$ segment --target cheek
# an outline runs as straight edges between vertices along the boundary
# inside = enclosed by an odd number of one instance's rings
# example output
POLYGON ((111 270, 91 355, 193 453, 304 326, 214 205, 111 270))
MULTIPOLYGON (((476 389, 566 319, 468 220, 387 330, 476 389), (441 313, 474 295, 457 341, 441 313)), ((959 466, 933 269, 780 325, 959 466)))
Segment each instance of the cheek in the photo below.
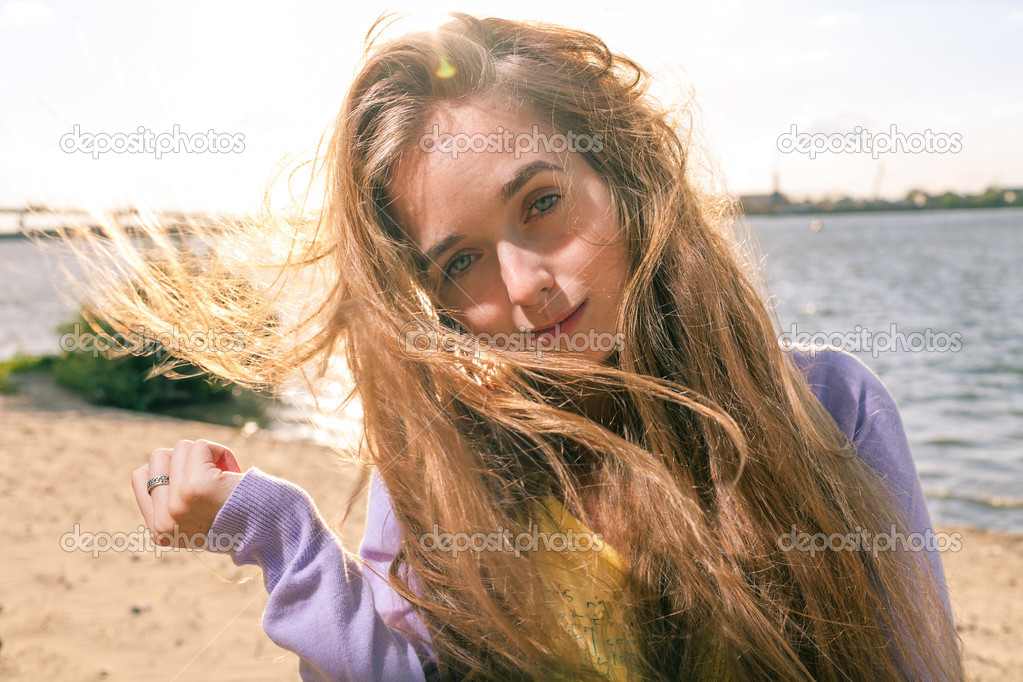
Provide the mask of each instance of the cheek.
POLYGON ((578 256, 572 259, 578 273, 591 283, 613 281, 619 280, 628 267, 628 259, 625 246, 625 239, 615 219, 611 218, 612 212, 608 196, 597 197, 583 209, 581 217, 584 227, 577 235, 576 243, 578 256))
POLYGON ((499 332, 508 332, 509 321, 507 317, 507 311, 501 309, 497 305, 483 303, 475 305, 471 305, 462 312, 455 320, 461 324, 463 328, 475 334, 495 334, 499 332))
POLYGON ((585 269, 590 282, 595 285, 599 285, 601 289, 608 289, 608 293, 615 293, 609 290, 623 287, 628 270, 628 257, 623 244, 620 240, 603 246, 588 244, 585 269))

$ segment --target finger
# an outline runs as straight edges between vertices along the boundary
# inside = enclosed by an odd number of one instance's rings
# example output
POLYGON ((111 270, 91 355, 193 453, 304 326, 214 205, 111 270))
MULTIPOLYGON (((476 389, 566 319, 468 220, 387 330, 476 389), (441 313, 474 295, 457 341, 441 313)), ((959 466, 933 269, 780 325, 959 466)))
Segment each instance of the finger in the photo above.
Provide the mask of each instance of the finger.
POLYGON ((189 463, 190 470, 194 475, 202 472, 212 462, 220 471, 241 473, 240 468, 231 450, 222 444, 204 439, 196 440, 196 444, 205 446, 195 450, 196 457, 192 458, 189 463))
MULTIPOLYGON (((169 485, 160 485, 152 488, 150 495, 152 502, 152 512, 150 530, 156 535, 167 532, 173 532, 173 521, 168 511, 168 501, 172 488, 176 483, 173 477, 170 477, 170 468, 172 459, 177 456, 182 443, 190 443, 190 441, 180 441, 173 450, 165 448, 155 450, 150 454, 148 480, 160 476, 169 476, 169 485)), ((168 538, 161 538, 158 544, 165 546, 171 544, 168 538)))
MULTIPOLYGON (((242 473, 241 469, 232 451, 228 448, 215 443, 210 443, 211 449, 216 448, 222 448, 218 458, 215 463, 221 471, 237 473, 242 473)), ((214 455, 217 456, 217 450, 214 449, 214 455)))
POLYGON ((184 512, 181 505, 182 500, 181 496, 183 491, 190 488, 190 480, 186 478, 186 467, 195 447, 195 441, 184 440, 179 442, 175 448, 170 461, 170 478, 171 484, 168 488, 168 513, 172 512, 176 515, 184 512))
POLYGON ((152 517, 153 507, 152 500, 146 491, 146 483, 149 478, 148 472, 150 466, 146 463, 132 472, 131 479, 132 486, 136 501, 147 527, 152 528, 152 517))

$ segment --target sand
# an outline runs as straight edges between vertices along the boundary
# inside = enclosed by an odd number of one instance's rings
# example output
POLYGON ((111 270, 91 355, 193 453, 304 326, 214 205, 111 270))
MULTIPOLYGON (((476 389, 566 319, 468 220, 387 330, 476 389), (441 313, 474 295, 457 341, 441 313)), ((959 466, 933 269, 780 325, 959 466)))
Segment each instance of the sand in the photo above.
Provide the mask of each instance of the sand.
MULTIPOLYGON (((61 538, 72 532, 140 535, 141 518, 128 478, 156 447, 171 447, 180 439, 208 438, 231 447, 244 471, 251 465, 293 481, 308 490, 329 523, 337 525, 355 473, 354 467, 338 467, 328 448, 308 443, 278 441, 261 432, 248 435, 231 428, 92 406, 54 385, 46 372, 14 375, 20 389, 17 395, 0 395, 0 548, 0 680, 297 680, 298 657, 276 646, 261 629, 261 617, 267 598, 258 567, 237 567, 224 555, 188 551, 106 552, 63 551, 61 538)), ((963 643, 968 674, 975 680, 1023 680, 1023 537, 939 526, 940 531, 962 533, 961 551, 943 553, 954 609, 963 643)), ((364 511, 361 503, 339 533, 346 547, 355 549, 362 534, 364 511)))

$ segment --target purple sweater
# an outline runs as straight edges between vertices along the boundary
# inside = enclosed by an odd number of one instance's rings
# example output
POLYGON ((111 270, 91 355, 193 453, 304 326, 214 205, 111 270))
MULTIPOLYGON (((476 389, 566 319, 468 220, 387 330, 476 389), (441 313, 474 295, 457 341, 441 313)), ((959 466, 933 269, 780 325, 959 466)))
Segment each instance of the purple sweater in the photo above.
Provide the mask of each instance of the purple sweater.
MULTIPOLYGON (((366 530, 357 558, 341 546, 305 490, 253 467, 246 472, 214 520, 209 536, 240 534, 243 540, 229 551, 236 565, 259 565, 269 597, 262 626, 272 641, 298 655, 302 680, 423 680, 436 678, 437 668, 430 645, 402 633, 412 633, 429 642, 425 626, 410 604, 389 586, 385 577, 399 546, 400 534, 385 487, 375 473, 371 480, 366 530)), ((856 357, 843 351, 829 350, 815 353, 791 352, 815 395, 857 447, 859 456, 884 477, 910 522, 910 531, 923 533, 933 528, 896 404, 878 377, 856 357)), ((939 551, 927 551, 935 582, 940 583, 950 626, 954 624, 939 551)))

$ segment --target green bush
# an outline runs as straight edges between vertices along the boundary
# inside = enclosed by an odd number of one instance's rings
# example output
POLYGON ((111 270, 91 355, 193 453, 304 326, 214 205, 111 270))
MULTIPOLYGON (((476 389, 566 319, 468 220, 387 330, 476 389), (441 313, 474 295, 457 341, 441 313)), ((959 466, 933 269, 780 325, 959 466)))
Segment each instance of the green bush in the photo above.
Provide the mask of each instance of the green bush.
POLYGON ((0 362, 0 394, 11 394, 15 393, 15 387, 9 378, 12 373, 24 372, 51 368, 56 357, 52 356, 34 356, 18 352, 12 359, 0 362))
MULTIPOLYGON (((146 379, 151 369, 167 359, 169 353, 161 346, 155 344, 156 351, 149 355, 123 355, 115 357, 116 353, 95 348, 93 343, 77 344, 67 343, 73 350, 63 351, 53 365, 53 376, 58 383, 79 392, 94 403, 142 411, 176 404, 219 401, 230 396, 232 385, 212 377, 193 365, 187 364, 175 368, 174 373, 186 376, 182 378, 160 375, 146 379)), ((60 334, 80 334, 80 339, 94 341, 95 337, 83 313, 79 312, 75 320, 58 328, 60 334)), ((107 323, 97 320, 109 339, 121 339, 107 323)))

